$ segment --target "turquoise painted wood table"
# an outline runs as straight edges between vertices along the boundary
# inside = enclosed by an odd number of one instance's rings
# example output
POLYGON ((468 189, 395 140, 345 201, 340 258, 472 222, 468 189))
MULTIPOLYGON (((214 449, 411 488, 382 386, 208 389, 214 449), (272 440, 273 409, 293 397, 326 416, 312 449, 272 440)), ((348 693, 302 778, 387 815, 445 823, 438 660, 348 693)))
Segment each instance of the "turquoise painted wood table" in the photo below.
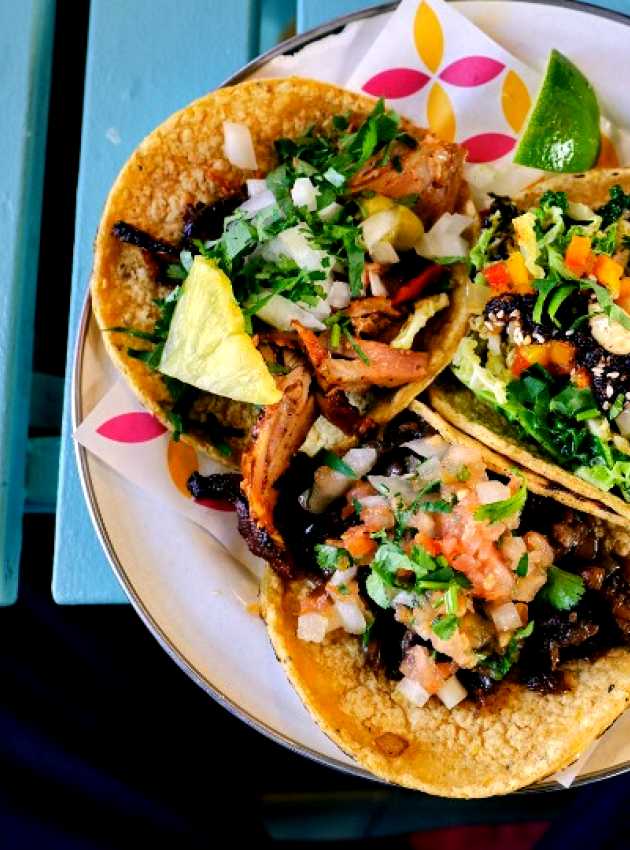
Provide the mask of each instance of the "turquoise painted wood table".
MULTIPOLYGON (((364 0, 251 0, 228 3, 205 3, 195 0, 134 0, 134 16, 129 17, 126 0, 92 0, 85 86, 82 144, 76 215, 75 245, 58 502, 53 589, 54 599, 60 603, 118 603, 127 601, 108 565, 91 524, 80 487, 71 437, 70 412, 70 377, 77 326, 87 287, 91 262, 91 246, 106 193, 122 163, 142 137, 172 111, 219 84, 262 50, 272 46, 294 18, 299 33, 332 19, 369 6, 364 0), (181 45, 173 58, 173 42, 181 45)), ((630 0, 599 0, 598 6, 630 14, 630 0)))
POLYGON ((27 435, 28 431, 37 266, 45 155, 55 10, 54 0, 24 0, 18 5, 0 2, 0 113, 2 120, 0 139, 0 241, 2 245, 2 267, 0 288, 0 604, 12 604, 17 595, 22 519, 26 498, 27 435))

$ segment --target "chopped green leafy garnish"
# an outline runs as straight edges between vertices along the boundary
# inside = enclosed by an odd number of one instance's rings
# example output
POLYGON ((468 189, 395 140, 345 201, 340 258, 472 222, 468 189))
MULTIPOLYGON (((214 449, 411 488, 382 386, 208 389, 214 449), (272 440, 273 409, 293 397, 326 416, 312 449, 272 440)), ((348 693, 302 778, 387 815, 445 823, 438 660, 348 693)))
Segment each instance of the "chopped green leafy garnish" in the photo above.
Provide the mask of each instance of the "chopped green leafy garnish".
POLYGON ((630 194, 625 194, 620 185, 615 185, 609 189, 610 200, 603 206, 594 211, 602 217, 602 226, 605 228, 618 221, 625 211, 630 209, 630 194))
POLYGON ((335 471, 351 479, 356 479, 358 474, 341 458, 333 452, 329 450, 323 450, 321 457, 321 462, 335 471))
POLYGON ((516 568, 516 574, 520 577, 525 577, 528 573, 529 566, 529 562, 528 553, 524 553, 519 560, 518 564, 516 568))
POLYGON ((352 563, 352 559, 348 552, 344 548, 326 544, 317 544, 314 548, 317 565, 324 570, 348 569, 352 563))
POLYGON ((525 626, 515 631, 503 654, 484 660, 481 666, 494 680, 499 681, 505 677, 511 668, 518 659, 520 652, 521 642, 532 634, 534 627, 534 621, 532 620, 525 626))
POLYGON ((619 393, 610 408, 608 416, 610 420, 614 420, 620 415, 623 410, 624 406, 624 401, 625 397, 623 393, 619 393))
POLYGON ((469 480, 471 476, 471 472, 468 466, 462 465, 456 473, 456 477, 459 482, 465 482, 469 480))
POLYGON ((388 608, 390 603, 390 598, 388 590, 388 586, 379 573, 372 571, 366 581, 366 591, 373 601, 382 608, 388 608))
POLYGON ((539 594, 555 608, 559 610, 569 610, 578 604, 585 590, 584 582, 580 576, 561 569, 555 566, 550 566, 546 583, 539 594))
POLYGON ((454 634, 458 627, 459 621, 456 615, 452 614, 434 620, 432 624, 432 630, 439 639, 446 640, 450 639, 454 634))
POLYGON ((488 520, 493 523, 501 521, 515 513, 520 512, 524 507, 527 497, 527 487, 524 481, 516 492, 506 499, 483 505, 475 510, 474 517, 477 520, 488 520))
POLYGON ((364 631, 361 636, 361 641, 363 648, 367 648, 369 644, 372 630, 374 626, 375 620, 369 623, 364 631))
POLYGON ((358 517, 361 514, 363 507, 360 501, 355 497, 353 497, 352 502, 355 513, 358 517))
POLYGON ((457 613, 459 590, 459 586, 456 582, 452 582, 444 594, 444 604, 447 616, 457 613))

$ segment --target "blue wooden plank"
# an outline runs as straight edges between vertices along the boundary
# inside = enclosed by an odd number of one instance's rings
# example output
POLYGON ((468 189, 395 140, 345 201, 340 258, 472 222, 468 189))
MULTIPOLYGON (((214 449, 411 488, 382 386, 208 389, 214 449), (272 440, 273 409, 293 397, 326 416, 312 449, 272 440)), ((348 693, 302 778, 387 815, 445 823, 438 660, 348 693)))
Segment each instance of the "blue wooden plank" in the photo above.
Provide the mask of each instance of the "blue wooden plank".
POLYGON ((21 541, 21 521, 25 492, 25 468, 37 266, 55 10, 54 0, 24 0, 20 4, 0 3, 0 114, 3 118, 0 136, 0 238, 3 254, 0 295, 0 467, 2 474, 0 481, 0 604, 9 604, 16 599, 21 541))
POLYGON ((81 153, 77 198, 72 288, 69 324, 69 338, 59 482, 57 527, 53 579, 53 596, 59 604, 125 602, 125 598, 106 561, 91 524, 80 487, 71 436, 70 389, 73 350, 81 310, 88 284, 92 259, 92 242, 107 192, 124 161, 144 135, 173 111, 213 88, 250 59, 258 48, 259 30, 257 0, 241 0, 237 3, 197 0, 134 0, 132 15, 128 0, 91 0, 81 153))
POLYGON ((377 4, 368 2, 364 0, 297 0, 297 28, 298 34, 307 31, 328 21, 377 4))
POLYGON ((296 0, 262 0, 261 10, 259 52, 263 53, 270 49, 293 34, 296 16, 296 0))

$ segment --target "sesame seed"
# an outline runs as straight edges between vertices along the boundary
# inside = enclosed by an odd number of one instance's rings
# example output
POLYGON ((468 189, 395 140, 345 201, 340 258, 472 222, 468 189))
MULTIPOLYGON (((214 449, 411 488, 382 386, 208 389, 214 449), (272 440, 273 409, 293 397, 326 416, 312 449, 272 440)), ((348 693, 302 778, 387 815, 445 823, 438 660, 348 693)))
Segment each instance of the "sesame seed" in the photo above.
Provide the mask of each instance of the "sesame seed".
POLYGON ((502 309, 498 311, 497 310, 496 317, 498 319, 502 319, 504 316, 504 310, 502 309))
POLYGON ((512 319, 519 318, 520 316, 520 310, 516 309, 513 309, 509 315, 509 318, 512 319))
POLYGON ((603 373, 603 367, 597 366, 592 368, 592 372, 595 377, 602 377, 603 373))
POLYGON ((630 392, 626 392, 625 395, 626 400, 630 400, 630 392))
POLYGON ((608 384, 605 389, 605 393, 608 398, 612 397, 613 393, 613 388, 611 384, 608 384))
POLYGON ((604 410, 608 410, 610 408, 610 404, 608 401, 604 401, 602 406, 604 410))
POLYGON ((615 379, 618 378, 620 373, 617 371, 612 371, 614 372, 609 372, 607 375, 607 377, 611 379, 615 379))
POLYGON ((570 329, 566 331, 565 336, 567 336, 567 337, 572 335, 576 332, 575 331, 574 329, 570 329))
POLYGON ((532 336, 535 341, 539 343, 543 343, 544 341, 544 336, 539 333, 535 332, 534 332, 532 336))

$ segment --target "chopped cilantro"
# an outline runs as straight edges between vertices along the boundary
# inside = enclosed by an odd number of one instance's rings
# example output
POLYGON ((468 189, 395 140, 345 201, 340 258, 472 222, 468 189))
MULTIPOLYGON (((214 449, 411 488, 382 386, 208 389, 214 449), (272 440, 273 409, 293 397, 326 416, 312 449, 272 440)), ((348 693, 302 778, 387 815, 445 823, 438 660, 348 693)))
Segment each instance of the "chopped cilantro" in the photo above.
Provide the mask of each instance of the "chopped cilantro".
POLYGON ((483 661, 482 669, 490 675, 494 680, 499 681, 503 679, 517 660, 520 654, 521 642, 532 634, 534 627, 534 621, 532 620, 525 626, 515 631, 503 654, 483 661))
POLYGON ((444 604, 447 615, 451 615, 456 613, 458 605, 459 586, 456 582, 452 582, 444 594, 444 604))
POLYGON ((434 620, 432 624, 432 630, 439 639, 446 640, 450 639, 458 628, 459 622, 458 618, 453 614, 451 614, 434 620))
POLYGON ((520 577, 525 577, 528 573, 529 566, 528 555, 527 553, 524 553, 519 560, 518 564, 516 568, 516 574, 520 577))
POLYGON ((463 464, 456 473, 456 477, 459 482, 465 482, 469 480, 471 476, 471 473, 469 467, 463 464))
POLYGON ((390 598, 387 585, 379 573, 372 571, 366 581, 366 591, 373 601, 382 608, 388 608, 390 603, 390 598))
POLYGON ((585 590, 584 583, 580 576, 561 569, 555 566, 550 566, 546 583, 539 594, 554 607, 559 610, 569 610, 577 605, 585 590))
POLYGON ((361 641, 363 648, 367 648, 369 644, 372 630, 374 626, 375 620, 367 625, 364 631, 361 636, 361 641))
POLYGON ((476 509, 473 517, 477 520, 489 520, 492 524, 503 520, 515 513, 520 512, 524 507, 527 497, 527 487, 524 480, 520 487, 513 495, 506 499, 484 505, 476 509))
POLYGON ((619 393, 610 408, 609 414, 608 415, 610 420, 616 419, 621 413, 623 411, 625 398, 623 393, 619 393))
POLYGON ((353 497, 352 502, 355 513, 358 517, 361 514, 363 507, 360 501, 355 497, 353 497))
POLYGON ((356 480, 357 476, 356 472, 341 458, 333 452, 329 450, 324 450, 321 455, 321 460, 322 464, 351 479, 356 480))
POLYGON ((339 569, 343 570, 349 568, 352 562, 351 555, 343 548, 326 544, 317 544, 314 548, 317 565, 324 570, 334 570, 339 569))

